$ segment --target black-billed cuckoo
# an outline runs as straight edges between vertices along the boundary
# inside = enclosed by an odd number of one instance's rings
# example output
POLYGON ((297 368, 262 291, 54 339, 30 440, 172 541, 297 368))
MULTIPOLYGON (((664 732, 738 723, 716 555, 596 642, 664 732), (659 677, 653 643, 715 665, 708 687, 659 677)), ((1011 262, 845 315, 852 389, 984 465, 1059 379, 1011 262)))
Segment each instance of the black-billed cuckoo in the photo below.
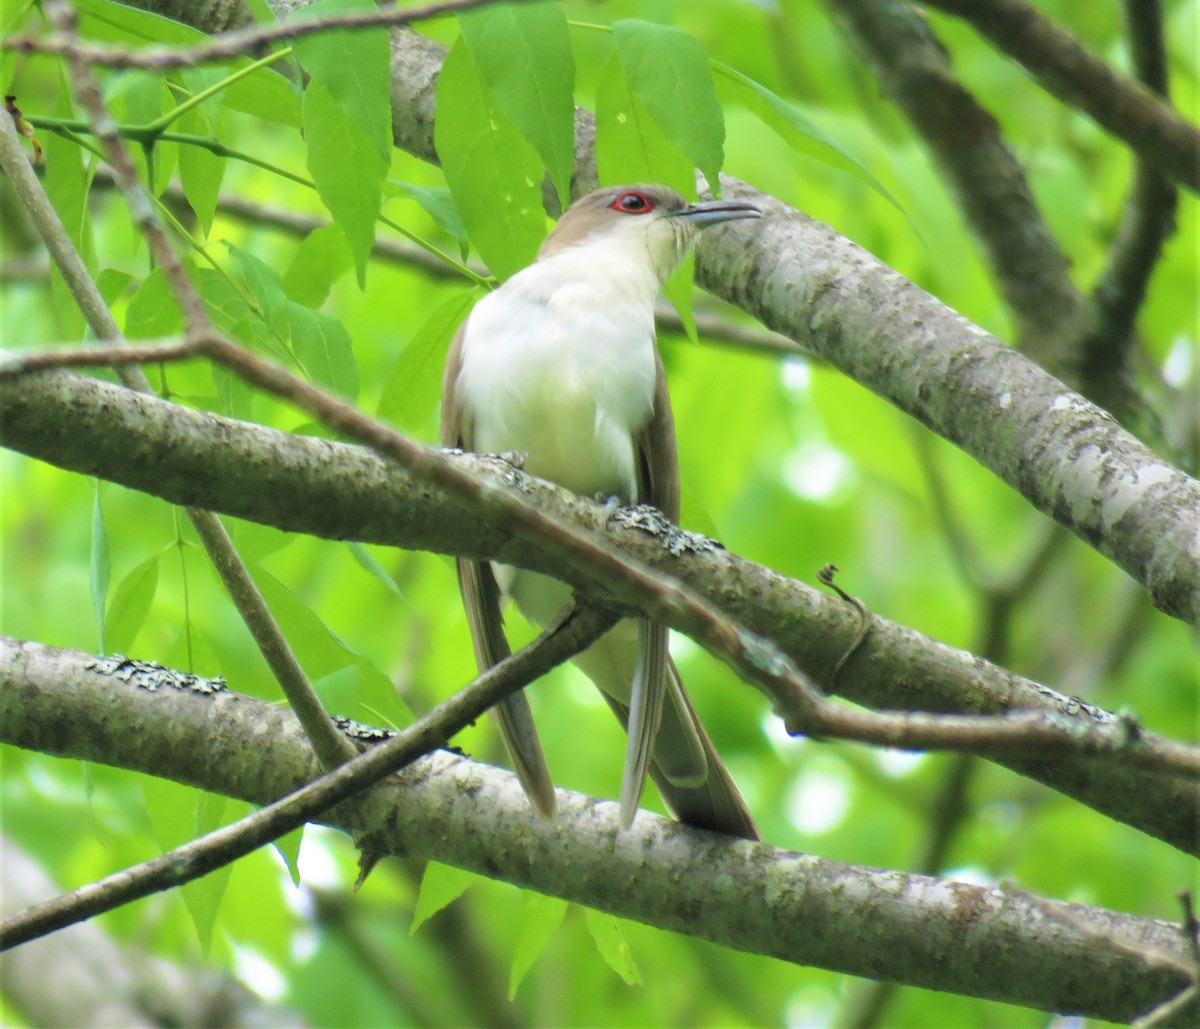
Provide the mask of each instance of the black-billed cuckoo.
MULTIPOLYGON (((651 503, 675 523, 680 515, 679 478, 674 427, 663 368, 655 343, 654 303, 662 284, 703 227, 730 220, 760 217, 759 209, 740 201, 689 202, 667 187, 642 185, 601 189, 582 198, 564 213, 533 263, 477 303, 452 343, 444 376, 441 443, 482 453, 521 452, 524 470, 586 496, 616 497, 621 503, 651 503)), ((670 808, 683 822, 757 840, 754 821, 689 701, 667 649, 667 629, 641 618, 625 620, 574 661, 595 683, 628 729, 629 739, 620 798, 622 827, 631 824, 649 771, 670 808)), ((458 576, 480 670, 490 667, 510 652, 502 629, 501 598, 508 595, 531 622, 546 627, 571 601, 569 588, 555 579, 512 567, 458 560, 458 576)), ((555 808, 554 790, 524 693, 516 694, 496 710, 519 779, 536 810, 548 817, 555 808)))

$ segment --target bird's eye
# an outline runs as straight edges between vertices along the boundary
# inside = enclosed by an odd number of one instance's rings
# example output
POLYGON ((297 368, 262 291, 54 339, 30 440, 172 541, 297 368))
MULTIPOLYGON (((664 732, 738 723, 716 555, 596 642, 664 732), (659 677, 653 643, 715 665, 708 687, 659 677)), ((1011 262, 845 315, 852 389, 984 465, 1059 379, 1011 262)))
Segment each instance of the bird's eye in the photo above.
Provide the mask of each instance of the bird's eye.
POLYGON ((611 205, 612 209, 623 213, 636 214, 645 214, 653 210, 654 204, 647 196, 639 192, 632 191, 621 194, 611 205))

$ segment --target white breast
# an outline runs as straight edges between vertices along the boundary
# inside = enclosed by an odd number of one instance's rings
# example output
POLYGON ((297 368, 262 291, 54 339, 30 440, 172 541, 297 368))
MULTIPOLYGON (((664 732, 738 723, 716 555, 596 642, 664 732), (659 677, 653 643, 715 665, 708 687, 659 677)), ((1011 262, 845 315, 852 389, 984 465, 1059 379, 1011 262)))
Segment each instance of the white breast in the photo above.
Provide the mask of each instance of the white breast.
POLYGON ((465 414, 474 421, 474 450, 491 453, 518 451, 526 454, 525 470, 584 495, 618 496, 626 502, 637 500, 635 436, 652 415, 655 380, 653 304, 658 280, 639 274, 621 254, 608 254, 602 246, 569 249, 528 267, 475 306, 464 333, 461 387, 465 414))

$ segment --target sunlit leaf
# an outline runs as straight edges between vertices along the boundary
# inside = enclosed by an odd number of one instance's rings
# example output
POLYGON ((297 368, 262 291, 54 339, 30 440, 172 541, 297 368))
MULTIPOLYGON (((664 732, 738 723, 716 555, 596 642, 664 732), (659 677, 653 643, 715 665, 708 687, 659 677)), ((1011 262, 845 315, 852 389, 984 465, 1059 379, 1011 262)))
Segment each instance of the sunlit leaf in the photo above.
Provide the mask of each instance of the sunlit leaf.
POLYGON ((729 97, 753 112, 795 150, 856 177, 901 210, 899 203, 870 170, 792 105, 759 83, 733 68, 713 60, 712 66, 725 82, 729 97))
POLYGON ((508 992, 510 999, 514 997, 528 971, 545 948, 563 920, 569 905, 567 901, 526 890, 522 896, 521 907, 514 933, 516 944, 511 967, 508 992))
POLYGON ((447 350, 454 334, 480 295, 479 289, 471 288, 455 294, 434 310, 426 322, 401 352, 386 380, 377 411, 378 417, 409 428, 420 428, 438 402, 441 376, 447 350))
MULTIPOLYGON (((611 184, 653 182, 669 185, 686 198, 696 198, 696 184, 693 163, 663 132, 631 89, 620 59, 614 54, 604 65, 597 83, 596 96, 596 159, 600 181, 611 184)), ((692 341, 697 341, 692 305, 694 262, 689 254, 664 285, 664 292, 678 312, 692 341)))
POLYGON ((415 934, 426 921, 458 899, 466 890, 479 881, 479 876, 474 873, 430 860, 426 864, 412 918, 409 935, 415 934))
POLYGON ((97 480, 94 490, 91 529, 90 571, 89 578, 91 599, 97 628, 99 649, 102 654, 107 653, 107 647, 105 629, 105 612, 110 579, 110 561, 108 541, 101 501, 101 483, 97 480))
POLYGON ((613 30, 618 53, 632 90, 667 137, 700 168, 715 194, 720 192, 719 174, 724 158, 723 146, 725 135, 724 118, 716 95, 707 55, 694 37, 679 28, 638 20, 622 20, 614 23, 613 30))
POLYGON ((458 23, 484 83, 513 125, 541 156, 555 186, 562 208, 568 206, 574 161, 574 64, 567 21, 557 3, 522 4, 493 4, 458 14, 458 23))
MULTIPOLYGON (((389 162, 392 148, 391 107, 389 86, 390 54, 387 29, 380 27, 352 31, 333 29, 297 37, 292 44, 305 71, 327 89, 332 100, 374 145, 385 162, 389 162)), ((328 18, 352 12, 373 10, 376 6, 367 0, 322 0, 292 13, 297 18, 328 18)))
MULTIPOLYGON (((212 37, 179 22, 111 0, 73 0, 72 7, 79 13, 81 32, 90 39, 125 44, 190 46, 204 43, 212 37)), ((298 88, 274 70, 265 67, 231 85, 226 93, 227 103, 233 108, 269 121, 294 127, 300 125, 298 88)), ((229 61, 226 67, 234 69, 250 63, 248 58, 229 61)))
POLYGON ((331 316, 291 301, 286 301, 286 313, 291 332, 292 345, 297 358, 314 383, 352 401, 357 398, 359 387, 359 374, 350 336, 341 322, 331 316))
POLYGON ((425 187, 403 182, 388 181, 384 189, 392 194, 401 193, 416 201, 437 223, 441 228, 454 238, 459 245, 460 253, 463 260, 467 258, 469 243, 466 227, 455 205, 449 189, 445 187, 425 187))
POLYGON ((104 637, 105 643, 111 652, 128 652, 148 614, 157 589, 160 555, 155 555, 132 569, 117 586, 105 616, 104 637))
POLYGON ((589 908, 585 908, 587 926, 599 952, 606 962, 624 981, 628 985, 640 985, 642 981, 641 976, 617 919, 611 915, 589 908))
POLYGON ((438 78, 437 97, 439 116, 434 127, 436 148, 454 200, 474 245, 492 273, 504 279, 532 261, 545 235, 545 217, 541 201, 542 159, 507 118, 487 89, 468 47, 461 39, 449 50, 438 78))
POLYGON ((343 110, 320 82, 311 82, 304 93, 303 120, 307 153, 307 166, 322 201, 345 233, 354 259, 360 286, 365 284, 366 271, 375 237, 375 224, 381 205, 381 186, 388 164, 375 144, 366 133, 344 115, 343 110))
MULTIPOLYGON (((226 164, 226 159, 201 146, 180 145, 178 155, 180 179, 183 190, 206 235, 210 233, 226 164)), ((216 134, 216 128, 209 115, 201 108, 192 108, 181 116, 177 123, 179 131, 200 136, 210 136, 216 134)))
POLYGON ((313 309, 319 308, 326 300, 334 282, 353 266, 353 258, 344 233, 338 226, 331 224, 313 230, 297 247, 291 263, 282 278, 283 289, 290 299, 313 309))

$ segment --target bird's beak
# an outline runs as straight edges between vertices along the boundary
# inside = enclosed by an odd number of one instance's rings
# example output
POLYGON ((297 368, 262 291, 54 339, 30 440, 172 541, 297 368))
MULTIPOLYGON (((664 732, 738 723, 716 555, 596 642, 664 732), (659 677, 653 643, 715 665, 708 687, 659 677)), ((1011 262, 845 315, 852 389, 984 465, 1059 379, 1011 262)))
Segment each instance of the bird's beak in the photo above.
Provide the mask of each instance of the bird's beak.
POLYGON ((762 218, 762 211, 754 205, 744 201, 734 200, 715 200, 693 203, 674 215, 688 224, 700 228, 719 223, 733 220, 762 218))

